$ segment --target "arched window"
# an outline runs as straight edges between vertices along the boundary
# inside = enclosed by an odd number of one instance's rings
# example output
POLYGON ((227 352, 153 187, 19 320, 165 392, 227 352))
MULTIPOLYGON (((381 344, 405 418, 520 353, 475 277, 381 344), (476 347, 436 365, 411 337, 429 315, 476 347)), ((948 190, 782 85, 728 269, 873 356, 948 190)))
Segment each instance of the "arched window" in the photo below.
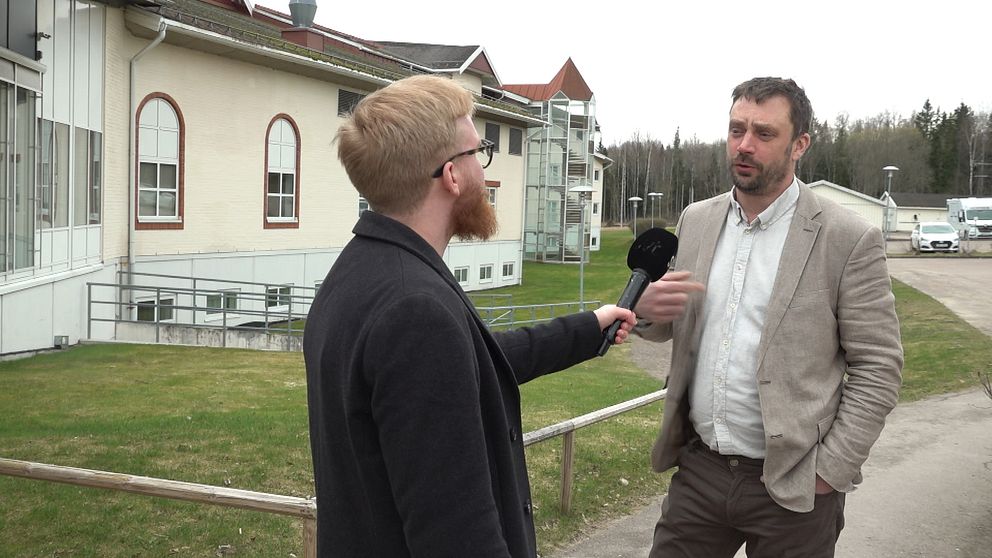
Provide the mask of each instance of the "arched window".
POLYGON ((136 228, 182 228, 183 206, 183 120, 173 100, 164 94, 154 93, 144 99, 138 110, 137 160, 137 188, 136 195, 137 217, 136 228))
POLYGON ((266 145, 265 204, 265 228, 297 228, 299 224, 300 181, 299 174, 300 145, 298 129, 293 119, 284 113, 274 117, 267 132, 266 145))

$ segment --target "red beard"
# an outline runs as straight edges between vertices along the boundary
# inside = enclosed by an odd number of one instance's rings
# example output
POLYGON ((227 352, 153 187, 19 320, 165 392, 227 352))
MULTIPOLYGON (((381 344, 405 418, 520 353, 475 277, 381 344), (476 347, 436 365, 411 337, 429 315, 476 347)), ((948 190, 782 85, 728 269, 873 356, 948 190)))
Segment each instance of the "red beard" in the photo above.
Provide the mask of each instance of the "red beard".
POLYGON ((486 191, 481 185, 472 191, 471 195, 460 198, 455 204, 453 217, 454 233, 459 239, 467 241, 476 240, 487 240, 494 236, 498 229, 498 224, 494 208, 490 205, 486 191))

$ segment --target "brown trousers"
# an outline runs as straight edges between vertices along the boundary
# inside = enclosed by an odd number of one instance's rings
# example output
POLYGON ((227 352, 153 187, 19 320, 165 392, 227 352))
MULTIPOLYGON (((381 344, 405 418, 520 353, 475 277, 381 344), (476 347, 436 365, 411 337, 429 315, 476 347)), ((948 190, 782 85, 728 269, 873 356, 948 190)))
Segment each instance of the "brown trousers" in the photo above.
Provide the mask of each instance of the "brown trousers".
POLYGON ((710 450, 697 440, 682 449, 679 468, 672 479, 669 492, 662 503, 662 515, 655 528, 654 543, 648 558, 732 558, 743 543, 749 558, 830 558, 834 556, 834 547, 844 524, 843 514, 845 495, 839 492, 815 496, 814 510, 808 513, 798 513, 780 507, 769 495, 761 479, 763 461, 737 456, 724 456, 710 450))

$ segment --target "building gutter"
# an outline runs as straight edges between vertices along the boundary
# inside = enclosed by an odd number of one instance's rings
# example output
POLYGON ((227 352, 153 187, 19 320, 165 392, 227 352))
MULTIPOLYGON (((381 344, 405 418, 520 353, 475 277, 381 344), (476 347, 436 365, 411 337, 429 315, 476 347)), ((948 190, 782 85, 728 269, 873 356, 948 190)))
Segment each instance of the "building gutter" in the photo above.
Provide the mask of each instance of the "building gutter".
MULTIPOLYGON (((391 77, 380 76, 361 69, 346 67, 262 45, 250 43, 158 16, 139 10, 128 10, 127 17, 128 23, 144 30, 152 31, 163 23, 169 27, 170 41, 187 37, 210 44, 224 46, 235 52, 245 53, 268 61, 264 65, 287 72, 284 64, 288 63, 306 70, 305 76, 328 81, 335 81, 340 77, 363 82, 366 88, 373 90, 387 85, 405 76, 397 74, 391 77)), ((519 113, 486 103, 484 99, 475 98, 475 105, 478 112, 492 116, 506 118, 532 126, 545 123, 543 121, 525 113, 519 113)), ((183 48, 202 50, 193 45, 183 44, 183 48)), ((260 60, 249 60, 238 58, 259 65, 260 60)), ((373 50, 378 55, 384 54, 373 50)), ((380 72, 388 73, 387 69, 380 72)))
MULTIPOLYGON (((136 105, 136 74, 138 61, 151 50, 157 46, 165 39, 167 27, 165 21, 160 18, 158 23, 158 34, 152 41, 130 59, 129 84, 129 133, 128 184, 127 189, 129 202, 128 203, 127 274, 126 285, 132 285, 132 276, 135 254, 134 243, 135 245, 136 227, 137 197, 134 189, 136 184, 136 128, 137 124, 136 105)), ((133 290, 128 287, 126 300, 128 310, 133 304, 133 290)))
POLYGON ((238 39, 139 10, 128 9, 125 21, 132 34, 140 35, 147 31, 154 32, 158 27, 158 22, 164 22, 169 28, 169 40, 183 48, 207 53, 303 75, 307 77, 340 83, 336 79, 345 78, 378 88, 389 84, 406 75, 370 66, 366 68, 354 68, 275 48, 238 39), (286 67, 287 63, 301 70, 294 72, 286 67), (216 47, 225 49, 219 52, 216 47))

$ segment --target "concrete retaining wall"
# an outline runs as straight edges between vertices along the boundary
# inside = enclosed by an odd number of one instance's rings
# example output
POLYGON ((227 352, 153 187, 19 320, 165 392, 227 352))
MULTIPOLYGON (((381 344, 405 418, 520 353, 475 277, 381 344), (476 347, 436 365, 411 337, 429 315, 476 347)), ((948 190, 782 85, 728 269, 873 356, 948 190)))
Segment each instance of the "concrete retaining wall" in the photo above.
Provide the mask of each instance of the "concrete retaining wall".
POLYGON ((222 347, 278 351, 302 351, 302 335, 291 335, 257 331, 205 328, 198 328, 181 325, 127 322, 119 324, 117 330, 117 340, 126 342, 171 344, 222 347))

